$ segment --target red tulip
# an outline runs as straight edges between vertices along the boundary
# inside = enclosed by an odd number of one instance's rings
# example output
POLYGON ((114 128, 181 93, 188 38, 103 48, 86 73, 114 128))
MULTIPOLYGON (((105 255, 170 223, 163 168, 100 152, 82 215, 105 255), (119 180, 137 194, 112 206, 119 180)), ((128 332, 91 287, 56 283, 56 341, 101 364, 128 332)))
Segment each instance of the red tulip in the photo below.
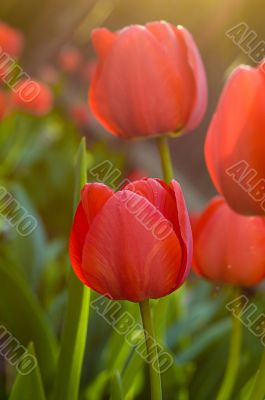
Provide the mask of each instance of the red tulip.
POLYGON ((54 85, 58 83, 59 81, 59 73, 57 68, 50 64, 47 64, 45 65, 39 69, 39 76, 40 76, 42 81, 49 85, 54 85))
POLYGON ((62 70, 69 73, 73 73, 78 71, 81 66, 82 62, 82 58, 80 53, 78 49, 74 47, 70 46, 64 46, 59 55, 59 65, 62 70))
POLYGON ((140 169, 134 169, 130 171, 127 178, 129 182, 133 182, 148 177, 149 174, 145 171, 140 169))
POLYGON ((83 127, 89 124, 90 117, 89 115, 89 111, 86 105, 81 103, 79 104, 75 104, 71 105, 70 111, 70 115, 73 120, 75 121, 78 126, 83 127))
POLYGON ((11 57, 18 58, 21 54, 23 49, 24 43, 24 39, 23 35, 19 30, 15 29, 7 24, 3 22, 0 21, 0 58, 2 53, 6 53, 11 57))
POLYGON ((193 212, 189 214, 191 226, 193 233, 194 231, 196 226, 200 218, 201 213, 197 212, 193 212))
POLYGON ((30 81, 30 83, 25 82, 20 85, 18 92, 12 92, 12 99, 13 105, 19 109, 26 111, 38 116, 43 116, 47 114, 51 111, 53 104, 53 95, 49 87, 44 84, 40 82, 34 81, 30 81))
POLYGON ((216 197, 211 201, 206 209, 201 215, 195 226, 193 233, 194 243, 194 256, 193 265, 195 272, 204 277, 217 283, 223 283, 244 286, 252 286, 262 281, 265 277, 265 218, 259 217, 242 216, 234 212, 226 203, 222 197, 216 197))
POLYGON ((188 131, 194 129, 200 122, 205 112, 207 99, 207 86, 204 68, 197 48, 190 33, 185 28, 164 22, 153 22, 144 26, 136 25, 127 27, 115 33, 111 32, 104 28, 94 30, 92 34, 92 40, 99 58, 97 68, 91 84, 90 93, 90 106, 96 117, 103 126, 113 134, 126 139, 136 137, 150 136, 177 131, 184 129, 188 131))
POLYGON ((239 66, 232 74, 227 81, 211 123, 206 139, 205 150, 206 161, 209 172, 217 190, 224 196, 231 207, 239 213, 249 215, 264 215, 265 207, 265 159, 264 155, 265 143, 265 102, 264 98, 265 90, 265 63, 256 69, 246 66, 239 66))
POLYGON ((115 193, 109 187, 98 183, 86 184, 82 190, 81 197, 75 216, 70 238, 70 257, 74 271, 83 283, 97 292, 113 299, 126 300, 138 302, 148 298, 159 298, 168 294, 177 289, 183 282, 188 274, 191 261, 192 243, 191 229, 184 199, 179 184, 174 180, 168 185, 157 179, 146 179, 130 183, 126 187, 115 193))

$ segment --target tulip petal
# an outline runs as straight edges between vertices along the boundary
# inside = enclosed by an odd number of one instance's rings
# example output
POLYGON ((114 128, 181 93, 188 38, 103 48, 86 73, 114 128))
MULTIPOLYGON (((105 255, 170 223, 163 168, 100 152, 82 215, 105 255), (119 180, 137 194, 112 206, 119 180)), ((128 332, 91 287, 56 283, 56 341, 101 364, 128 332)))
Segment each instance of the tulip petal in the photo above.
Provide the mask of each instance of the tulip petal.
POLYGON ((182 83, 176 69, 172 68, 172 61, 154 36, 148 29, 140 26, 132 26, 121 31, 107 55, 100 64, 92 82, 90 90, 90 106, 95 115, 102 124, 115 135, 126 138, 150 135, 174 131, 184 124, 185 117, 182 104, 185 94, 182 87, 182 83))
POLYGON ((197 127, 201 121, 205 113, 207 105, 207 100, 208 94, 206 74, 202 60, 197 47, 194 41, 192 36, 186 29, 182 27, 178 27, 177 33, 182 39, 185 44, 189 63, 192 70, 196 89, 193 101, 193 110, 186 125, 186 129, 189 131, 197 127))
POLYGON ((179 241, 173 230, 170 231, 168 236, 161 241, 154 233, 155 224, 163 218, 161 213, 143 197, 124 189, 111 197, 94 220, 86 239, 83 251, 83 262, 82 266, 86 284, 93 289, 102 294, 107 294, 114 299, 125 299, 136 302, 149 298, 158 298, 170 293, 178 287, 179 268, 182 252, 179 241), (145 210, 145 215, 152 216, 153 224, 149 224, 139 216, 139 208, 134 209, 135 203, 142 205, 145 210))
POLYGON ((163 49, 164 49, 165 55, 171 63, 177 77, 178 75, 180 89, 179 89, 182 94, 181 100, 183 109, 183 121, 187 121, 189 115, 193 105, 195 93, 198 89, 195 85, 194 74, 193 70, 188 63, 186 42, 185 44, 179 36, 179 27, 175 27, 174 25, 164 22, 154 22, 146 24, 146 27, 156 38, 163 49))
MULTIPOLYGON (((192 231, 193 231, 194 243, 194 249, 192 266, 194 271, 198 274, 206 278, 208 277, 204 274, 203 269, 200 268, 200 264, 197 260, 196 254, 197 248, 199 249, 198 243, 198 239, 201 231, 207 223, 207 222, 211 217, 214 213, 217 208, 222 204, 223 204, 223 198, 220 196, 215 196, 211 201, 208 206, 201 214, 197 221, 195 226, 192 231)), ((205 251, 209 249, 209 245, 204 249, 201 251, 205 251)))
POLYGON ((125 189, 136 193, 142 196, 148 200, 157 209, 162 213, 166 220, 172 223, 172 224, 177 233, 179 230, 178 214, 177 211, 176 201, 173 190, 169 186, 158 179, 153 179, 144 179, 137 181, 131 183, 125 186, 125 189))
POLYGON ((264 178, 265 174, 264 160, 265 136, 263 133, 265 130, 265 104, 264 100, 265 84, 265 80, 259 70, 244 66, 239 66, 230 77, 227 82, 217 107, 217 111, 213 119, 208 132, 205 144, 205 156, 207 165, 211 176, 218 191, 223 194, 231 207, 236 211, 243 214, 265 214, 258 201, 254 200, 248 192, 255 183, 252 183, 248 191, 248 183, 245 188, 240 186, 240 182, 234 180, 227 172, 227 170, 240 162, 244 162, 256 175, 256 181, 264 178))
POLYGON ((71 263, 77 275, 82 282, 84 282, 84 276, 82 268, 82 261, 83 247, 85 243, 85 239, 89 229, 89 226, 84 209, 81 201, 77 208, 75 215, 70 237, 69 246, 69 251, 70 255, 71 263))
POLYGON ((100 211, 109 198, 113 195, 113 191, 107 186, 103 184, 99 183, 87 183, 83 188, 81 194, 81 198, 84 211, 85 211, 86 217, 90 225, 91 225, 95 217, 100 211))
POLYGON ((255 123, 255 121, 250 121, 252 110, 256 108, 256 100, 261 82, 261 77, 258 71, 253 68, 246 66, 239 66, 231 75, 228 80, 222 93, 217 109, 217 113, 221 132, 224 131, 223 137, 220 136, 224 157, 226 157, 233 153, 238 143, 238 139, 246 125, 246 121, 248 122, 247 127, 250 122, 255 123))
POLYGON ((97 53, 100 58, 104 58, 107 54, 108 52, 111 48, 117 36, 116 34, 112 32, 105 28, 97 28, 92 31, 91 38, 94 47, 97 53))
POLYGON ((190 223, 190 219, 188 213, 184 197, 180 186, 176 180, 172 180, 170 185, 174 191, 177 208, 179 228, 179 232, 178 237, 181 244, 182 249, 183 253, 182 262, 182 266, 180 269, 180 274, 178 278, 178 281, 180 285, 183 283, 189 273, 191 265, 192 260, 193 246, 192 232, 190 223))
POLYGON ((260 217, 248 217, 237 214, 228 207, 223 198, 219 197, 214 199, 209 205, 202 215, 195 230, 194 235, 195 244, 194 253, 194 259, 195 271, 207 278, 216 282, 244 286, 251 286, 256 284, 265 278, 264 244, 265 242, 265 219, 260 217))
POLYGON ((265 78, 265 57, 262 62, 260 64, 258 68, 260 72, 263 76, 264 80, 265 78))
POLYGON ((188 214, 184 198, 179 184, 174 180, 172 181, 170 186, 157 179, 148 179, 134 182, 126 186, 125 189, 130 190, 144 197, 158 209, 168 221, 172 223, 175 232, 182 246, 183 254, 182 265, 180 272, 179 281, 183 282, 188 274, 191 265, 192 253, 192 233, 188 214))

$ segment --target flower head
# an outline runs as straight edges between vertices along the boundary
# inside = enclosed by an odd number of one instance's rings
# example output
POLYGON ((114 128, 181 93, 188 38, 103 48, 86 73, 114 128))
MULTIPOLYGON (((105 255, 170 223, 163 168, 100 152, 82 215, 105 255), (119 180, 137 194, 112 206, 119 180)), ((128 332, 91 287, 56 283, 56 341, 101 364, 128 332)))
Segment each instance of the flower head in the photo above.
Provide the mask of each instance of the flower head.
POLYGON ((265 142, 265 103, 264 99, 265 87, 265 62, 256 69, 246 66, 239 66, 229 77, 222 94, 208 131, 205 146, 205 156, 208 169, 214 184, 219 193, 223 195, 230 206, 239 213, 249 215, 264 215, 265 205, 265 160, 264 156, 265 142))
POLYGON ((128 139, 130 138, 150 136, 184 130, 192 130, 199 124, 205 112, 207 100, 207 87, 205 73, 199 52, 190 33, 185 28, 164 22, 152 22, 144 26, 134 25, 113 33, 104 28, 95 29, 92 34, 92 41, 98 55, 98 64, 91 83, 89 96, 91 108, 96 117, 108 131, 117 136, 128 139))
POLYGON ((193 266, 195 271, 200 275, 215 282, 244 286, 252 286, 262 281, 265 277, 265 218, 259 217, 242 216, 236 213, 228 206, 223 198, 219 196, 212 200, 196 222, 193 232, 194 242, 194 253, 193 266))
POLYGON ((148 298, 159 298, 168 294, 177 289, 183 282, 188 274, 191 262, 192 244, 192 238, 190 225, 185 203, 180 187, 176 181, 172 181, 170 185, 156 179, 144 179, 129 184, 115 194, 109 187, 98 183, 86 184, 81 193, 81 199, 76 212, 70 238, 70 256, 73 269, 81 281, 99 293, 115 299, 138 302, 148 298))

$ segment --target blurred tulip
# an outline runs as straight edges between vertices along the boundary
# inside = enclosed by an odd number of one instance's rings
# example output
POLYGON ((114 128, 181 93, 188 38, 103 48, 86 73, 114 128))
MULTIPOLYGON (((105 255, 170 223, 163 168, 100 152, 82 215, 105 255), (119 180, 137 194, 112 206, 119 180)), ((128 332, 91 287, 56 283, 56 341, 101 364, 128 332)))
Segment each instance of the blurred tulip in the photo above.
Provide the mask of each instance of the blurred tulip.
POLYGON ((205 112, 207 100, 207 86, 204 68, 197 48, 190 33, 185 28, 164 22, 153 22, 144 26, 134 25, 113 33, 104 28, 94 30, 92 34, 92 41, 99 58, 98 65, 90 89, 90 106, 96 117, 106 129, 115 135, 124 138, 143 137, 195 129, 201 121, 205 112))
POLYGON ((223 198, 218 196, 213 199, 201 215, 195 226, 193 233, 194 243, 194 254, 193 265, 195 272, 207 279, 211 280, 217 283, 223 283, 248 287, 256 284, 262 281, 265 277, 265 218, 259 217, 242 216, 236 213, 228 206, 223 198))
POLYGON ((59 82, 59 73, 57 68, 56 68, 52 65, 47 64, 47 65, 44 66, 40 68, 39 73, 39 75, 42 81, 49 85, 53 85, 59 82))
POLYGON ((23 50, 24 44, 24 38, 22 32, 16 29, 1 21, 0 22, 0 53, 4 52, 8 54, 8 56, 16 58, 19 58, 23 50))
POLYGON ((20 84, 20 89, 16 92, 12 92, 12 103, 14 107, 31 113, 38 116, 43 116, 47 114, 52 110, 53 104, 53 95, 49 87, 42 83, 38 81, 30 81, 35 84, 34 91, 32 90, 30 85, 27 86, 26 82, 20 84))
POLYGON ((193 233, 195 230, 195 228, 200 218, 201 213, 197 212, 194 212, 189 214, 190 220, 191 225, 193 233))
POLYGON ((123 180, 124 184, 123 183, 122 189, 125 188, 128 183, 133 182, 147 178, 148 178, 148 174, 146 173, 142 170, 138 169, 133 169, 135 170, 131 170, 127 176, 127 178, 123 180))
POLYGON ((256 69, 246 66, 239 66, 230 76, 225 86, 207 134, 205 146, 205 156, 209 172, 217 190, 224 196, 231 207, 239 213, 249 215, 264 215, 265 209, 265 159, 264 155, 265 141, 265 102, 264 98, 265 88, 265 63, 256 69))
POLYGON ((81 66, 82 62, 82 58, 79 50, 76 48, 72 46, 66 46, 61 49, 58 59, 59 66, 62 70, 68 73, 73 73, 78 71, 81 66))
POLYGON ((121 190, 115 193, 108 187, 98 183, 86 184, 81 193, 81 200, 76 211, 70 239, 70 256, 72 265, 76 274, 83 283, 99 293, 111 298, 139 302, 149 298, 159 298, 168 294, 177 289, 184 281, 189 271, 191 261, 192 245, 192 238, 190 225, 185 203, 179 184, 175 180, 168 185, 158 179, 146 179, 131 183, 121 190))
POLYGON ((76 124, 82 127, 87 125, 88 124, 90 119, 89 115, 89 111, 86 105, 87 104, 75 104, 71 106, 70 113, 71 118, 73 119, 76 124))
POLYGON ((127 177, 128 181, 132 182, 143 179, 149 176, 148 175, 144 170, 137 169, 133 169, 135 170, 131 170, 127 177))

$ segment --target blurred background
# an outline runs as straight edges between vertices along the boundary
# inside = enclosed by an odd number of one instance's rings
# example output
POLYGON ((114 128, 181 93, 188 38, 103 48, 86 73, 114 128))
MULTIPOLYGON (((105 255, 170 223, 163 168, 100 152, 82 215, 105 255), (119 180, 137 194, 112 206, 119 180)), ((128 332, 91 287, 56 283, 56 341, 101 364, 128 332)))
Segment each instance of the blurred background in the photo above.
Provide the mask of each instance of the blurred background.
MULTIPOLYGON (((76 45, 87 59, 94 57, 90 42, 90 33, 93 28, 99 26, 105 26, 112 30, 117 30, 128 24, 143 24, 148 21, 159 20, 164 20, 187 27, 193 35, 201 52, 206 68, 209 87, 209 104, 207 114, 201 127, 193 133, 176 140, 171 140, 172 151, 175 167, 176 176, 184 186, 190 206, 196 209, 201 207, 204 203, 214 192, 207 174, 203 158, 203 144, 208 125, 226 76, 236 64, 243 63, 252 64, 251 60, 226 36, 225 32, 241 22, 245 22, 253 30, 257 33, 257 42, 263 40, 265 36, 264 20, 260 11, 264 8, 263 0, 255 0, 250 2, 246 0, 222 1, 201 0, 195 3, 191 0, 181 0, 177 1, 169 0, 137 0, 132 2, 128 0, 77 0, 73 3, 69 0, 53 0, 47 1, 25 0, 22 5, 18 0, 2 0, 0 7, 0 18, 21 29, 26 34, 26 45, 22 60, 23 67, 29 74, 36 74, 47 64, 56 64, 60 50, 65 44, 76 45)), ((113 146, 122 147, 122 151, 130 161, 154 176, 160 173, 157 164, 153 165, 154 161, 152 154, 155 150, 141 143, 133 147, 124 142, 121 146, 119 142, 113 139, 113 146)), ((67 95, 72 98, 74 88, 76 97, 86 98, 88 82, 83 82, 81 87, 72 76, 71 88, 67 95)), ((66 92, 64 101, 68 101, 66 92)))
MULTIPOLYGON (((170 140, 176 178, 182 185, 190 210, 200 210, 215 192, 205 166, 203 150, 206 133, 226 76, 239 63, 253 64, 250 58, 226 36, 226 31, 244 21, 257 35, 257 42, 265 40, 264 0, 197 0, 74 0, 0 0, 0 20, 21 31, 24 36, 24 47, 19 56, 19 65, 33 78, 43 83, 49 89, 43 91, 44 108, 37 110, 10 108, 9 100, 2 116, 0 95, 0 181, 38 222, 38 228, 27 238, 20 237, 5 219, 0 218, 0 320, 26 347, 30 340, 34 341, 46 390, 50 394, 66 303, 69 266, 68 241, 72 221, 75 160, 80 138, 86 136, 89 169, 105 160, 110 160, 114 167, 122 171, 121 180, 127 176, 162 176, 155 143, 142 141, 127 142, 116 139, 101 128, 90 114, 87 103, 87 94, 94 61, 94 53, 90 40, 91 29, 101 25, 115 31, 129 24, 142 24, 156 20, 164 20, 185 26, 192 33, 201 53, 206 69, 209 88, 209 105, 203 122, 197 131, 170 140)), ((176 321, 173 296, 169 311, 158 328, 160 338, 175 357, 174 367, 162 378, 166 393, 165 400, 189 398, 181 388, 188 384, 191 400, 214 400, 225 366, 231 323, 225 308, 227 293, 219 288, 198 280, 192 276, 189 283, 190 287, 187 304, 188 318, 182 321, 176 321), (190 348, 182 348, 181 342, 183 333, 188 329, 191 336, 190 348)), ((146 400, 148 391, 141 361, 132 357, 131 348, 121 345, 120 337, 98 316, 91 311, 87 349, 82 380, 82 400, 108 399, 109 376, 114 367, 123 372, 124 387, 129 394, 135 375, 134 398, 146 400)), ((240 375, 233 399, 256 369, 261 351, 260 345, 254 336, 248 332, 245 339, 240 375)), ((14 374, 0 356, 0 400, 7 400, 14 374)), ((124 302, 123 307, 139 318, 133 304, 124 302)), ((9 89, 2 83, 0 90, 4 98, 9 89)))

